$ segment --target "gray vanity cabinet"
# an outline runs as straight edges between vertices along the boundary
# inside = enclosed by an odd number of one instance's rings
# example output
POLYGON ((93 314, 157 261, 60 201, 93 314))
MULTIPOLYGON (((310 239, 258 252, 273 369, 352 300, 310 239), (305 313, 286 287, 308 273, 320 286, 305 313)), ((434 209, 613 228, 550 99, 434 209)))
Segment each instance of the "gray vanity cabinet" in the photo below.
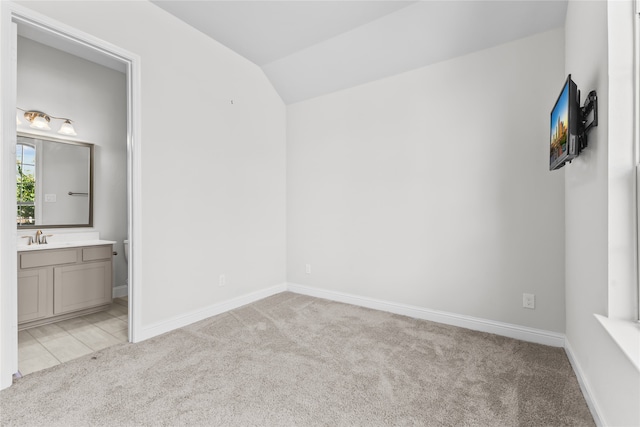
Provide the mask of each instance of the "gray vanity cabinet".
POLYGON ((19 329, 22 329, 93 312, 108 308, 112 301, 112 245, 107 245, 58 249, 47 249, 18 252, 18 317, 19 329))

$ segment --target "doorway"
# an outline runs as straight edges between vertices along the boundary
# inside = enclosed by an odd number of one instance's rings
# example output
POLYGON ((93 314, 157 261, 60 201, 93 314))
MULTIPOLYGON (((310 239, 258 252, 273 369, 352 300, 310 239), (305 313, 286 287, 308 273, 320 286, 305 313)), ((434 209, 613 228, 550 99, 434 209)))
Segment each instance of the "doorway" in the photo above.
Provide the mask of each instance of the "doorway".
POLYGON ((16 139, 16 57, 18 32, 43 44, 99 64, 109 63, 121 67, 126 77, 126 165, 127 213, 126 225, 129 244, 129 260, 127 266, 128 288, 125 311, 128 324, 126 334, 129 342, 136 342, 136 333, 139 323, 138 306, 140 301, 137 297, 140 271, 135 265, 140 258, 140 220, 138 207, 140 192, 140 141, 138 128, 139 116, 139 93, 140 87, 139 58, 131 53, 25 8, 6 2, 1 2, 0 23, 2 46, 0 61, 0 75, 3 91, 1 110, 2 149, 0 156, 2 175, 0 179, 0 198, 2 202, 0 213, 0 300, 1 307, 0 322, 0 388, 11 386, 13 374, 18 371, 17 272, 17 235, 15 218, 16 196, 15 183, 16 139))

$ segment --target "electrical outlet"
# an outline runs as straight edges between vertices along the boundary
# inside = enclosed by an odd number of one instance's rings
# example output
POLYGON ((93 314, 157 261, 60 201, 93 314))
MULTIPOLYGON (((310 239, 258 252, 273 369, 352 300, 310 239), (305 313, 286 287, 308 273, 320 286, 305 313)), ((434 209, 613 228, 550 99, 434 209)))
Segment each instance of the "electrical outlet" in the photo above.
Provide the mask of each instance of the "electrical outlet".
POLYGON ((306 274, 311 274, 311 264, 306 264, 305 266, 305 270, 306 274))
POLYGON ((526 308, 531 309, 535 309, 535 296, 534 294, 530 294, 524 293, 523 296, 523 307, 526 308))
POLYGON ((226 285, 226 279, 225 274, 220 274, 219 279, 219 287, 222 287, 226 285))

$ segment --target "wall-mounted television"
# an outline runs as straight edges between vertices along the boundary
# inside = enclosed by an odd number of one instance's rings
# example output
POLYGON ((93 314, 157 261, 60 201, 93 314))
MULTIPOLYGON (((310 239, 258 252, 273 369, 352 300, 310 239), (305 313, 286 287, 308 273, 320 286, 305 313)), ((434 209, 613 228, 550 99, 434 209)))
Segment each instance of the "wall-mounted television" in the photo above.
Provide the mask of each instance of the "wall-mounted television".
POLYGON ((587 135, 593 127, 598 126, 598 111, 597 92, 593 89, 586 97, 584 105, 580 108, 580 92, 569 74, 552 110, 550 120, 550 140, 549 145, 550 151, 549 166, 550 170, 559 169, 579 155, 582 150, 588 146, 588 140, 587 135))
POLYGON ((579 92, 576 84, 572 81, 570 73, 551 112, 550 131, 550 170, 558 169, 562 167, 568 162, 579 155, 581 147, 579 136, 581 125, 581 110, 579 104, 579 92))

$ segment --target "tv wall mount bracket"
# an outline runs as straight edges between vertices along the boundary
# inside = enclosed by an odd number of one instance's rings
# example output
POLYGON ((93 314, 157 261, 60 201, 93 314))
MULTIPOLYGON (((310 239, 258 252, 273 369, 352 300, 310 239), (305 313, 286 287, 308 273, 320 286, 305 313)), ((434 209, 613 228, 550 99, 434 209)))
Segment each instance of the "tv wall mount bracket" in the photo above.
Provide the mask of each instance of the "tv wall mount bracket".
POLYGON ((588 146, 587 134, 592 128, 598 125, 598 109, 597 94, 595 90, 591 90, 587 96, 582 107, 580 109, 580 121, 579 138, 580 150, 588 146))

